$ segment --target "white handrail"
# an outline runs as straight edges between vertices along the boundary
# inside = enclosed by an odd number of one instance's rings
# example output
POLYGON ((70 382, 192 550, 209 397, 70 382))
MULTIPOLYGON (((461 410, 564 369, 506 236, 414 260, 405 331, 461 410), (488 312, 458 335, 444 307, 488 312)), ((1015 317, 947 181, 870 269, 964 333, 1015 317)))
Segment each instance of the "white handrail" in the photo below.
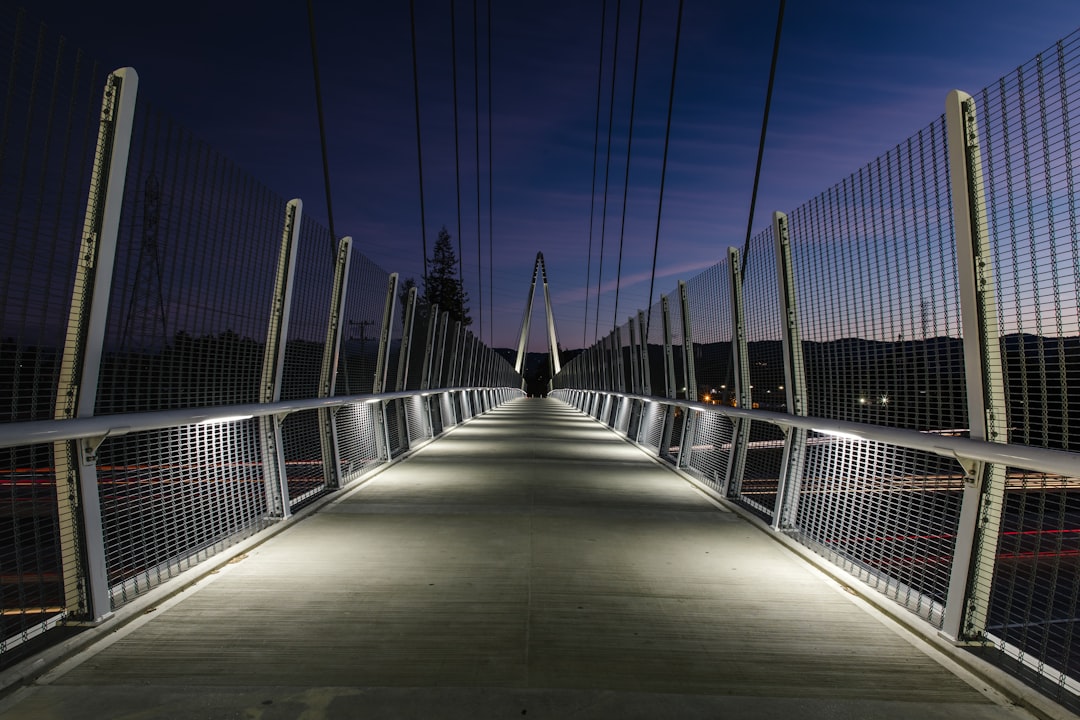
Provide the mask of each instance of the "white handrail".
POLYGON ((273 403, 257 403, 118 414, 59 420, 43 420, 0 424, 0 448, 46 443, 63 440, 114 437, 136 432, 203 423, 225 422, 229 420, 272 415, 287 415, 295 412, 338 407, 355 404, 383 402, 417 396, 427 396, 466 391, 507 389, 524 394, 519 388, 456 387, 443 389, 407 391, 284 401, 273 403))
POLYGON ((575 390, 583 392, 675 406, 704 413, 718 414, 731 418, 744 418, 765 422, 782 427, 797 427, 858 440, 869 440, 932 453, 960 461, 971 460, 1021 467, 1028 470, 1080 478, 1080 453, 1032 446, 989 442, 934 434, 915 430, 815 417, 797 416, 777 412, 716 405, 702 402, 636 395, 611 391, 575 390))

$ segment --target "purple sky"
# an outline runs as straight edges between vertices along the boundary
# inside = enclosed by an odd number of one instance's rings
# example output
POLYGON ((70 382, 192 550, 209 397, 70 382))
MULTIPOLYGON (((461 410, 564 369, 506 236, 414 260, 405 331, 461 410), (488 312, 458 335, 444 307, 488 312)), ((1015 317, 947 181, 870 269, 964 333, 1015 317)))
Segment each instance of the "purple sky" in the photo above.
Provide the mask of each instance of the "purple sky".
MULTIPOLYGON (((593 340, 615 0, 608 0, 597 200, 590 263, 589 226, 602 0, 524 3, 493 0, 494 284, 488 285, 488 244, 486 0, 480 0, 481 259, 483 287, 478 286, 472 0, 456 0, 464 269, 475 325, 497 346, 514 346, 536 251, 545 254, 561 343, 569 348, 593 340)), ((1073 0, 956 0, 889 3, 794 0, 788 3, 754 229, 764 228, 772 210, 791 210, 926 125, 943 111, 945 95, 952 88, 978 91, 1080 25, 1080 4, 1073 0)), ((285 197, 303 197, 306 212, 325 223, 326 216, 305 2, 194 2, 174 6, 117 0, 107 15, 91 3, 37 0, 33 13, 109 66, 134 65, 141 77, 140 92, 285 197)), ((716 262, 729 245, 741 246, 745 230, 778 4, 686 0, 657 273, 657 294, 716 262)), ((337 231, 354 237, 360 250, 388 270, 420 278, 422 261, 408 1, 315 3, 337 231)), ((618 323, 647 302, 677 2, 645 0, 618 323)), ((428 249, 442 224, 456 234, 449 0, 416 0, 428 249)), ((638 3, 622 0, 600 312, 600 335, 612 326, 638 3)), ((531 350, 544 348, 543 321, 532 322, 531 350)))

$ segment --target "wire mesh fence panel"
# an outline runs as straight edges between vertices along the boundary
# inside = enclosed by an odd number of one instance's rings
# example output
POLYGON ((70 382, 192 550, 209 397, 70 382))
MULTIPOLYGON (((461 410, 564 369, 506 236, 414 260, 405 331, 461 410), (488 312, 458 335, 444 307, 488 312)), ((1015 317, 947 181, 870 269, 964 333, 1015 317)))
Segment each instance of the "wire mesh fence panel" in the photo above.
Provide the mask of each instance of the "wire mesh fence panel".
POLYGON ((420 390, 424 379, 425 359, 428 353, 427 345, 430 323, 434 320, 431 316, 430 307, 426 302, 418 301, 416 309, 405 386, 405 390, 420 390))
POLYGON ((318 397, 320 393, 320 376, 325 344, 337 250, 328 230, 303 214, 296 249, 296 264, 293 282, 292 301, 281 383, 281 399, 286 400, 318 397))
POLYGON ((391 400, 383 404, 389 446, 388 450, 391 457, 397 457, 408 449, 408 438, 406 434, 406 426, 401 401, 391 400))
POLYGON ((782 338, 782 324, 773 229, 769 228, 752 237, 747 253, 742 262, 744 315, 750 383, 749 394, 753 408, 785 412, 784 373, 782 338))
POLYGON ((734 380, 731 358, 732 317, 727 264, 726 260, 709 268, 688 282, 688 293, 693 339, 695 371, 700 392, 699 400, 715 404, 729 405, 734 401, 734 380))
MULTIPOLYGON (((387 347, 383 349, 386 353, 385 382, 383 386, 383 392, 396 391, 399 372, 399 361, 403 348, 402 343, 404 324, 404 303, 401 297, 395 297, 394 302, 394 307, 390 329, 387 339, 387 347)), ((401 293, 401 286, 399 282, 398 288, 399 296, 401 293)))
POLYGON ((783 432, 779 427, 763 422, 751 422, 742 477, 737 479, 732 497, 736 501, 746 506, 771 521, 773 517, 780 471, 782 463, 785 437, 783 432))
MULTIPOLYGON (((448 320, 440 340, 437 344, 436 357, 433 367, 432 388, 445 388, 454 386, 451 370, 453 366, 454 340, 454 323, 448 320)), ((440 328, 442 324, 441 313, 440 313, 440 328)), ((445 420, 449 422, 449 417, 445 420)))
MULTIPOLYGON (((320 378, 325 347, 337 247, 327 228, 303 215, 297 240, 295 268, 292 286, 291 307, 281 383, 281 400, 289 400, 320 396, 320 378)), ((317 411, 290 414, 281 424, 289 506, 296 508, 326 492, 328 488, 322 452, 317 411)))
POLYGON ((442 415, 442 406, 438 396, 430 396, 425 399, 428 409, 431 425, 432 436, 438 436, 444 431, 444 421, 442 415))
POLYGON ((52 445, 34 445, 1 450, 0 479, 0 660, 5 665, 24 654, 15 649, 37 635, 48 622, 61 618, 65 608, 64 573, 61 550, 61 528, 57 514, 55 474, 52 463, 52 445))
POLYGON ((112 605, 118 607, 187 568, 269 524, 258 437, 258 419, 139 432, 105 441, 99 450, 98 475, 106 560, 112 605))
POLYGON ((1071 35, 975 96, 981 143, 985 218, 993 256, 993 271, 997 287, 997 307, 1010 442, 1075 450, 1080 449, 1080 345, 1078 294, 1080 290, 1080 206, 1078 167, 1070 135, 1072 127, 1080 121, 1080 32, 1071 35))
POLYGON ((343 483, 350 482, 368 469, 381 463, 377 434, 382 431, 376 415, 381 412, 378 403, 357 403, 343 406, 335 415, 334 419, 338 440, 338 448, 341 465, 341 475, 343 483))
POLYGON ((716 413, 700 413, 695 420, 695 437, 692 444, 688 449, 690 453, 687 468, 691 474, 707 483, 715 491, 722 492, 723 484, 728 472, 728 466, 731 450, 733 426, 729 419, 716 413))
POLYGON ((385 296, 388 282, 388 274, 367 258, 354 250, 349 273, 345 310, 341 321, 342 339, 336 390, 337 395, 370 394, 373 389, 385 296))
POLYGON ((149 103, 140 98, 136 111, 127 175, 96 414, 257 402, 265 343, 285 214, 285 202, 149 103))
POLYGON ((428 424, 426 405, 426 399, 417 395, 402 401, 404 413, 406 418, 409 436, 412 443, 423 441, 432 437, 428 424))
POLYGON ((643 422, 644 423, 643 434, 639 441, 644 445, 652 449, 659 451, 662 439, 666 406, 658 403, 649 403, 645 408, 643 412, 645 416, 643 422))
POLYGON ((641 425, 641 420, 644 407, 643 403, 639 401, 632 401, 630 408, 628 428, 627 432, 631 439, 641 442, 639 436, 641 425))
MULTIPOLYGON (((1078 215, 1077 167, 1070 135, 1080 113, 1080 33, 1074 33, 973 96, 979 131, 983 178, 981 213, 988 233, 996 291, 999 344, 987 349, 987 365, 1001 367, 999 382, 1004 393, 1008 442, 1080 451, 1080 324, 1077 295, 1080 282, 1080 222, 1078 215)), ((1073 708, 1080 706, 1080 648, 1074 647, 1080 615, 1080 545, 1080 470, 1071 477, 1049 476, 1009 468, 993 475, 986 494, 1001 501, 983 504, 989 527, 997 527, 996 553, 983 553, 973 573, 976 590, 990 597, 986 629, 988 643, 1000 650, 996 660, 1073 708)))
MULTIPOLYGON (((8 8, 0 19, 0 56, 6 60, 0 74, 0 89, 4 98, 0 127, 0 308, 0 423, 50 419, 57 408, 57 390, 67 331, 66 324, 73 293, 98 132, 104 75, 97 63, 21 11, 8 8)), ((84 603, 81 597, 65 601, 64 580, 78 576, 78 568, 64 565, 60 546, 78 547, 80 540, 75 523, 59 519, 55 463, 52 444, 0 449, 0 664, 8 664, 29 653, 29 641, 64 618, 65 604, 75 609, 84 603)), ((65 498, 76 496, 75 487, 60 488, 65 498)))
POLYGON ((682 408, 675 408, 671 417, 671 432, 667 447, 662 448, 661 456, 673 462, 674 462, 678 455, 682 438, 682 433, 686 417, 686 410, 682 408))
POLYGON ((1050 682, 1051 694, 1063 700, 1070 694, 1080 694, 1080 654, 1073 646, 1077 631, 1077 607, 1080 594, 1080 534, 1076 520, 1080 515, 1080 477, 1049 476, 1011 468, 1006 473, 995 564, 992 576, 977 571, 976 582, 991 589, 987 629, 988 639, 1008 657, 1035 670, 1050 682))
POLYGON ((294 509, 328 491, 319 430, 319 419, 317 411, 303 411, 288 415, 281 424, 281 429, 289 503, 294 509))
POLYGON ((612 428, 618 433, 625 435, 628 430, 628 422, 629 418, 631 401, 627 399, 620 399, 616 401, 615 418, 612 428))
POLYGON ((646 327, 642 330, 646 343, 646 351, 649 368, 648 376, 650 384, 651 396, 666 397, 667 388, 662 307, 661 302, 656 302, 646 313, 646 327))
POLYGON ((805 468, 800 486, 794 535, 801 541, 821 553, 894 600, 939 627, 947 594, 963 487, 963 470, 956 461, 925 453, 871 441, 854 441, 812 432, 807 442, 805 468))
POLYGON ((835 186, 795 210, 789 217, 800 330, 803 343, 809 415, 924 430, 967 428, 965 382, 944 120, 943 116, 835 186))
POLYGON ((0 86, 5 97, 0 138, 0 283, 0 420, 14 421, 52 418, 67 316, 72 294, 97 135, 103 75, 95 62, 19 12, 6 12, 0 23, 0 56, 9 60, 0 75, 0 86))

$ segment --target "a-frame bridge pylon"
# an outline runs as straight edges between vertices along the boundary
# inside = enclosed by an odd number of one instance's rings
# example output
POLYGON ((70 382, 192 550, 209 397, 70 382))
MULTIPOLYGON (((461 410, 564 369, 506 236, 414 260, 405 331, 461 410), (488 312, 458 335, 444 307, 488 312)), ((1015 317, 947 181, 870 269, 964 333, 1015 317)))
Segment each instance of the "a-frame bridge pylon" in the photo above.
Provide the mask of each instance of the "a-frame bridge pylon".
POLYGON ((551 306, 545 265, 542 252, 538 252, 534 266, 531 285, 528 294, 515 363, 515 369, 519 374, 523 372, 533 304, 536 288, 538 271, 542 277, 546 316, 548 343, 551 361, 552 378, 561 371, 556 331, 551 306))

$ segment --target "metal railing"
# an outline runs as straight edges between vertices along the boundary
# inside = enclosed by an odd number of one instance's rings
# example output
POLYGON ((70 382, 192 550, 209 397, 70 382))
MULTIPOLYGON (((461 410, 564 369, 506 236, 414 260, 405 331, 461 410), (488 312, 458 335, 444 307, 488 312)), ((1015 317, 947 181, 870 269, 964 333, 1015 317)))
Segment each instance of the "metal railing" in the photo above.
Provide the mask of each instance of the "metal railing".
MULTIPOLYGON (((519 388, 457 388, 191 408, 57 420, 0 424, 0 448, 45 455, 58 443, 67 443, 96 466, 100 527, 79 526, 84 535, 101 538, 101 566, 68 569, 55 534, 24 539, 15 549, 24 556, 16 577, 27 579, 37 601, 5 605, 5 635, 0 649, 8 652, 66 618, 85 619, 78 607, 70 607, 64 593, 67 572, 75 572, 77 584, 91 597, 97 585, 107 594, 108 606, 96 610, 102 616, 197 563, 282 519, 271 510, 278 503, 294 511, 308 496, 291 494, 298 483, 312 482, 311 464, 319 467, 316 482, 322 492, 345 487, 408 448, 414 448, 472 417, 524 394, 519 388), (312 452, 304 459, 286 459, 277 468, 265 468, 260 423, 265 419, 281 424, 295 418, 316 426, 312 452), (419 417, 409 425, 401 447, 394 447, 378 436, 385 431, 388 409, 401 402, 419 417), (335 468, 324 476, 318 433, 319 415, 329 412, 338 450, 335 468), (289 502, 271 497, 282 490, 275 478, 288 477, 289 502)), ((16 487, 9 508, 16 518, 55 516, 56 504, 41 487, 53 484, 47 468, 13 479, 16 487)))
POLYGON ((506 360, 437 307, 430 307, 414 292, 399 294, 398 276, 384 271, 303 213, 301 200, 284 201, 139 94, 139 76, 129 67, 102 77, 97 66, 20 11, 0 38, 0 55, 8 59, 0 147, 0 236, 6 263, 0 263, 0 628, 0 665, 12 660, 29 639, 65 620, 95 620, 206 556, 289 515, 304 505, 518 393, 521 379, 506 360))
POLYGON ((770 227, 752 238, 745 256, 738 249, 564 364, 554 392, 687 472, 724 496, 852 572, 959 642, 985 645, 1001 664, 1076 708, 1080 679, 1080 571, 1075 560, 1080 554, 1080 383, 1080 225, 1071 126, 1080 113, 1080 34, 1074 33, 979 94, 951 93, 941 117, 790 214, 775 213, 770 227))
MULTIPOLYGON (((953 435, 721 405, 605 391, 562 388, 550 393, 624 434, 635 443, 686 472, 721 497, 732 500, 772 523, 775 530, 789 535, 856 576, 937 628, 943 629, 948 603, 965 605, 964 586, 949 591, 957 553, 964 552, 959 519, 963 488, 974 480, 971 471, 979 462, 1008 465, 1010 482, 1019 485, 1027 473, 1051 479, 1050 486, 1080 490, 1080 460, 1075 453, 1029 446, 996 444, 953 435), (744 477, 741 483, 728 471, 732 457, 748 451, 771 452, 783 457, 788 439, 799 430, 805 432, 804 459, 797 476, 784 478, 791 491, 784 494, 778 478, 744 477), (734 426, 747 421, 768 426, 782 441, 745 440, 747 448, 736 447, 734 426), (687 429, 668 451, 660 440, 681 416, 687 429), (779 526, 775 520, 786 513, 791 519, 779 526), (641 418, 622 426, 619 418, 641 418)), ((1074 657, 1043 658, 1042 666, 1067 693, 1080 689, 1074 679, 1080 672, 1074 657)))

